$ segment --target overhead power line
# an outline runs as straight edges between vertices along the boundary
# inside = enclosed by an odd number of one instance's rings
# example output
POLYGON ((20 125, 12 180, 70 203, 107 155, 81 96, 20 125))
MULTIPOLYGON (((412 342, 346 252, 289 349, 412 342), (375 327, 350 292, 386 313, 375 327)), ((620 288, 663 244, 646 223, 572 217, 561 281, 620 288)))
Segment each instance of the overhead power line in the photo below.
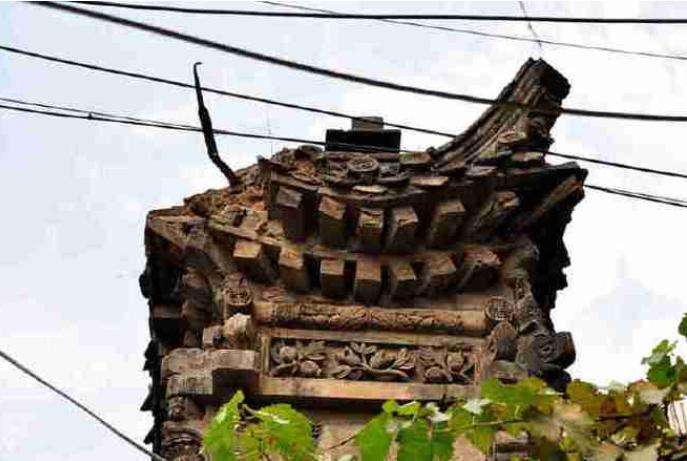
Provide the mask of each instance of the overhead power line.
POLYGON ((575 155, 567 154, 556 152, 548 151, 547 155, 574 160, 575 160, 612 167, 659 175, 678 178, 687 179, 687 174, 677 172, 668 170, 662 170, 638 166, 625 163, 616 162, 575 155))
MULTIPOLYGON (((0 45, 0 50, 25 56, 106 73, 134 78, 183 88, 194 89, 194 85, 180 81, 136 72, 132 72, 54 56, 9 46, 0 45)), ((294 109, 352 120, 358 119, 359 116, 293 103, 281 101, 203 86, 203 91, 230 97, 294 109)), ((424 133, 444 136, 453 138, 455 134, 419 127, 385 121, 385 125, 397 128, 410 130, 424 133)))
POLYGON ((118 437, 133 447, 151 458, 155 461, 167 461, 165 458, 149 450, 145 447, 126 435, 79 401, 46 380, 42 378, 28 367, 24 365, 4 351, 0 350, 0 357, 5 360, 24 373, 71 403, 94 419, 99 423, 104 426, 118 437))
MULTIPOLYGON (((114 114, 98 111, 75 108, 70 106, 56 105, 33 102, 14 98, 0 97, 0 101, 82 114, 86 116, 80 118, 99 119, 97 118, 124 120, 133 122, 137 125, 149 125, 157 127, 174 127, 190 131, 199 131, 198 127, 186 124, 154 120, 114 114)), ((580 161, 639 172, 684 179, 687 179, 687 174, 668 170, 662 170, 623 163, 591 158, 577 155, 565 154, 557 152, 547 151, 546 154, 551 156, 580 161)), ((325 142, 298 138, 287 138, 270 135, 265 136, 259 135, 258 139, 280 140, 290 142, 299 142, 320 145, 325 145, 325 142)), ((241 137, 257 137, 253 134, 219 129, 214 130, 218 134, 231 135, 241 137)), ((380 150, 375 146, 367 146, 368 150, 380 150)), ((366 147, 349 145, 351 147, 366 147)))
MULTIPOLYGON (((201 128, 196 126, 151 120, 125 116, 110 115, 99 112, 89 111, 67 107, 54 106, 40 103, 40 107, 52 107, 64 112, 59 112, 21 107, 11 106, 0 104, 0 109, 12 110, 22 112, 63 118, 84 120, 168 129, 185 131, 202 132, 201 128), (65 111, 74 113, 64 113, 65 111)), ((611 194, 620 195, 646 201, 687 208, 687 201, 636 192, 585 184, 584 186, 611 194)), ((277 140, 317 145, 325 145, 325 142, 299 138, 264 135, 217 129, 213 129, 216 134, 258 139, 277 140)), ((39 105, 10 98, 0 98, 0 100, 11 100, 26 105, 39 105)), ((380 149, 373 146, 362 146, 365 149, 380 149)), ((345 145, 342 146, 360 149, 361 146, 345 145)))
MULTIPOLYGON (((513 101, 503 101, 466 94, 455 93, 418 87, 370 78, 363 76, 315 66, 273 56, 187 34, 174 30, 78 7, 73 5, 53 2, 34 3, 41 6, 60 10, 144 31, 247 58, 322 76, 404 92, 486 105, 495 105, 528 109, 528 105, 513 101)), ((664 121, 683 122, 687 121, 687 115, 669 115, 623 112, 602 111, 568 108, 561 108, 557 113, 602 118, 632 119, 650 121, 664 121)))
MULTIPOLYGON (((132 72, 53 56, 8 46, 0 45, 1 50, 25 56, 91 70, 179 87, 193 89, 193 85, 184 82, 136 72, 132 72)), ((353 120, 360 118, 350 114, 266 98, 207 87, 202 87, 203 91, 209 92, 225 96, 293 109, 353 120)), ((687 179, 687 174, 682 173, 639 166, 576 155, 565 154, 549 151, 548 155, 552 156, 642 172, 687 179)), ((455 139, 457 134, 385 121, 385 125, 398 128, 429 134, 433 134, 455 139)), ((5 101, 22 103, 22 101, 5 98, 0 98, 5 101)), ((43 106, 37 103, 32 103, 38 106, 43 106)), ((90 111, 90 113, 97 114, 99 113, 90 111)), ((58 109, 64 110, 66 108, 62 107, 58 109)))
MULTIPOLYGON (((97 121, 101 122, 176 130, 198 132, 203 132, 201 127, 185 124, 109 114, 101 112, 52 105, 32 103, 11 98, 0 98, 2 100, 13 102, 24 105, 30 105, 58 110, 63 112, 58 112, 11 106, 0 104, 0 109, 45 115, 63 118, 97 121)), ((212 128, 215 134, 253 139, 270 140, 325 146, 327 142, 301 138, 265 135, 244 132, 212 128)), ((369 151, 378 152, 382 148, 375 146, 357 145, 337 142, 338 146, 355 149, 361 152, 369 151)), ((402 149, 393 149, 383 148, 385 152, 410 152, 402 149)))
POLYGON ((402 14, 394 13, 372 14, 350 13, 332 13, 328 14, 312 13, 275 12, 231 9, 178 7, 160 5, 121 3, 102 1, 94 1, 88 3, 94 5, 129 9, 193 14, 205 14, 262 17, 303 18, 330 19, 407 19, 440 20, 490 21, 509 22, 525 22, 529 21, 538 22, 569 23, 614 24, 687 24, 687 18, 619 18, 581 17, 540 16, 532 16, 525 18, 519 16, 505 15, 444 14, 402 14))
MULTIPOLYGON (((684 61, 687 60, 687 56, 658 53, 646 51, 630 50, 612 47, 589 45, 576 43, 557 41, 538 37, 538 40, 523 36, 493 33, 480 31, 471 29, 458 28, 440 25, 409 21, 385 19, 375 19, 376 21, 399 25, 411 26, 420 28, 471 35, 488 38, 502 39, 512 41, 536 43, 564 47, 626 55, 684 61)), ((272 6, 277 6, 307 11, 314 11, 326 13, 340 13, 332 10, 304 6, 273 1, 258 1, 260 3, 272 6)))
POLYGON ((687 201, 684 201, 667 197, 653 195, 641 193, 619 189, 611 188, 588 184, 585 184, 584 187, 590 189, 616 195, 662 204, 683 208, 687 208, 687 201))

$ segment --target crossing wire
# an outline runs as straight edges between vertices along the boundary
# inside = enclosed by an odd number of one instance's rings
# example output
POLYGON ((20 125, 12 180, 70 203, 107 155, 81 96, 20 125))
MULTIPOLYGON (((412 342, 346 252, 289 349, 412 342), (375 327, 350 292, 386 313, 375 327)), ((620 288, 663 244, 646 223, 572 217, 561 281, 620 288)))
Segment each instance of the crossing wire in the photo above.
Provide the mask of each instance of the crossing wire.
POLYGON ((618 195, 630 198, 638 199, 656 203, 679 207, 687 208, 687 202, 667 197, 653 195, 635 192, 614 188, 603 187, 597 185, 585 184, 584 187, 590 189, 616 195, 618 195))
MULTIPOLYGON (((184 88, 194 89, 194 85, 180 81, 141 73, 128 71, 54 56, 5 45, 0 45, 0 49, 8 52, 25 56, 82 68, 112 74, 184 88)), ((202 86, 203 91, 225 96, 293 109, 353 120, 359 119, 360 117, 331 110, 327 110, 299 104, 286 102, 224 90, 202 86)), ((453 138, 455 134, 434 130, 385 121, 385 125, 397 128, 453 138)))
MULTIPOLYGON (((543 52, 543 46, 538 34, 534 28, 533 24, 528 19, 527 24, 528 29, 535 40, 538 46, 540 52, 543 52)), ((530 19, 528 14, 523 0, 519 0, 518 3, 522 13, 524 17, 530 19)))
MULTIPOLYGON (((180 87, 194 89, 193 85, 180 81, 134 72, 66 59, 8 46, 0 45, 0 50, 16 53, 25 56, 106 73, 117 75, 180 87)), ((202 87, 204 91, 231 97, 298 110, 354 120, 360 118, 350 114, 275 100, 261 97, 206 87, 202 87)), ((601 165, 672 177, 687 179, 687 174, 666 170, 662 170, 576 155, 557 153, 559 152, 547 151, 548 155, 601 165)), ((457 134, 389 122, 385 121, 385 125, 428 134, 433 134, 450 138, 455 138, 457 134)), ((24 101, 14 100, 10 98, 4 98, 5 101, 23 103, 24 101)), ((64 107, 47 106, 64 110, 64 107)), ((84 111, 88 113, 98 114, 93 111, 84 111)), ((33 103, 40 106, 41 104, 33 103)))
MULTIPOLYGON (((98 115, 94 112, 71 108, 62 110, 77 112, 82 112, 82 114, 70 114, 52 111, 11 106, 0 104, 0 109, 12 110, 22 112, 65 118, 114 123, 129 125, 152 127, 175 130, 202 132, 200 127, 188 125, 127 117, 98 115)), ((603 192, 677 207, 687 208, 687 201, 678 199, 600 186, 585 184, 586 187, 603 192)), ((318 145, 325 145, 325 142, 298 138, 264 135, 217 129, 212 130, 217 134, 257 139, 280 140, 284 141, 318 145)), ((373 150, 375 146, 363 146, 373 150)), ((360 148, 360 146, 351 146, 350 147, 360 148)))
POLYGON ((145 4, 119 3, 104 1, 91 1, 89 5, 103 6, 127 9, 170 12, 194 14, 229 15, 238 16, 267 17, 300 18, 333 19, 407 19, 440 20, 487 21, 512 22, 525 22, 529 21, 538 22, 569 23, 614 24, 687 24, 687 18, 616 18, 580 17, 531 16, 527 18, 509 15, 442 14, 399 14, 395 13, 373 14, 349 13, 311 13, 275 12, 211 8, 207 9, 145 4))
POLYGON ((118 437, 139 451, 150 457, 155 461, 167 461, 165 458, 149 450, 145 447, 129 437, 85 405, 81 403, 76 399, 49 382, 11 356, 7 353, 0 349, 0 357, 5 360, 24 373, 71 403, 94 419, 118 437))
MULTIPOLYGON (((386 19, 374 19, 378 21, 393 24, 410 26, 427 29, 478 36, 480 37, 500 39, 514 41, 535 43, 539 42, 543 44, 548 45, 619 54, 643 57, 683 61, 687 60, 687 56, 658 53, 646 51, 631 50, 602 46, 589 45, 576 43, 558 41, 541 38, 537 40, 528 37, 479 31, 478 30, 458 28, 440 25, 409 21, 386 19)), ((314 11, 326 13, 339 13, 328 9, 310 7, 273 1, 264 0, 258 2, 266 5, 283 7, 307 11, 314 11)))
MULTIPOLYGON (((36 106, 51 107, 63 111, 80 113, 80 115, 10 106, 0 103, 0 109, 53 116, 62 118, 88 120, 129 125, 197 132, 202 132, 202 127, 184 124, 108 114, 99 112, 39 104, 36 106)), ((325 146, 327 142, 292 137, 264 135, 244 132, 212 128, 215 134, 246 138, 266 140, 274 140, 304 144, 311 144, 325 146)), ((338 146, 354 149, 361 151, 379 152, 381 148, 377 146, 369 146, 336 142, 338 146)), ((402 149, 391 149, 384 147, 384 152, 410 152, 402 149)), ((24 105, 34 105, 33 103, 19 102, 24 105)), ((0 100, 11 100, 11 98, 0 98, 0 100)))
MULTIPOLYGON (((193 85, 183 82, 145 74, 91 64, 39 53, 0 44, 0 50, 40 59, 92 70, 180 87, 194 89, 193 85)), ((202 87, 204 91, 226 96, 310 112, 354 120, 359 118, 354 115, 281 101, 206 87, 202 87)), ((602 165, 667 176, 687 179, 687 174, 638 166, 577 155, 564 154, 549 150, 548 154, 555 157, 565 158, 602 165)), ((389 122, 385 121, 385 125, 420 132, 455 138, 457 134, 389 122)), ((22 103, 22 101, 4 98, 5 101, 22 103)), ((64 109, 66 108, 52 106, 52 108, 64 109)), ((95 115, 97 112, 89 111, 95 115)))
MULTIPOLYGON (((164 122, 127 116, 115 115, 108 113, 90 110, 80 109, 67 106, 38 103, 14 98, 0 97, 1 101, 25 105, 29 105, 56 110, 86 114, 91 117, 96 116, 101 116, 107 118, 123 119, 137 122, 139 124, 153 123, 154 124, 181 127, 185 129, 195 131, 197 127, 189 125, 168 122, 164 122)), ((547 151, 546 154, 551 156, 573 160, 581 161, 605 166, 670 177, 687 179, 687 174, 668 170, 663 170, 616 162, 576 155, 559 153, 560 152, 547 151)), ((325 145, 325 143, 308 140, 289 138, 284 138, 274 137, 270 135, 266 139, 291 141, 296 142, 313 143, 321 145, 325 145)), ((239 134, 239 132, 230 132, 226 130, 214 130, 219 134, 239 134)), ((371 146, 367 146, 369 150, 377 150, 379 147, 371 146)), ((366 147, 364 146, 355 146, 351 145, 350 147, 366 147)))
MULTIPOLYGON (((528 105, 514 101, 503 101, 466 94, 455 93, 418 87, 370 78, 363 76, 315 66, 277 57, 222 43, 170 29, 82 8, 73 5, 54 2, 31 3, 32 4, 64 11, 69 13, 88 17, 140 30, 232 54, 246 58, 322 76, 399 91, 416 94, 485 105, 495 105, 513 108, 526 109, 532 109, 528 105)), ((602 118, 628 119, 650 121, 662 121, 683 122, 687 121, 687 116, 623 112, 600 111, 570 108, 561 108, 560 110, 549 112, 553 115, 564 113, 572 115, 602 118)), ((545 111, 539 110, 540 113, 550 113, 545 111)))

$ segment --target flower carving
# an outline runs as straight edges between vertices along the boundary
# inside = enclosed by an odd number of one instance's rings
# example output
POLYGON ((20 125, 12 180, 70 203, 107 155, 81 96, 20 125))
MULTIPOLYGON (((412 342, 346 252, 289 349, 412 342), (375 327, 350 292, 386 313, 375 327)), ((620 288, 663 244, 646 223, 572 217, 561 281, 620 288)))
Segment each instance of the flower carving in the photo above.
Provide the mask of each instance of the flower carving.
POLYGON ((381 349, 374 345, 369 345, 362 343, 351 343, 334 354, 334 365, 330 372, 330 376, 339 379, 359 380, 367 376, 384 381, 409 381, 415 367, 415 355, 405 348, 395 350, 381 349))
POLYGON ((272 360, 275 365, 270 371, 270 376, 288 376, 297 377, 316 378, 322 376, 323 365, 327 358, 323 341, 312 341, 306 344, 300 341, 296 341, 292 346, 283 341, 276 341, 270 349, 270 355, 272 360))
POLYGON ((437 349, 429 347, 418 349, 418 358, 419 364, 423 370, 423 375, 424 381, 431 383, 457 383, 462 384, 472 382, 471 376, 475 366, 473 357, 465 351, 450 351, 446 349, 437 349))

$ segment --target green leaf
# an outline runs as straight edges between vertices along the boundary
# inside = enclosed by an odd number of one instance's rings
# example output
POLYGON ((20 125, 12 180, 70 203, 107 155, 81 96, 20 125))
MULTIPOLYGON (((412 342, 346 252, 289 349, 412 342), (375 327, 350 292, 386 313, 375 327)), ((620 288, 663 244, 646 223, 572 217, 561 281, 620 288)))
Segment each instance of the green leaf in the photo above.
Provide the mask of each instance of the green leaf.
POLYGON ((396 412, 396 411, 399 407, 398 403, 392 400, 387 400, 382 406, 382 408, 385 413, 392 414, 396 412))
POLYGON ((470 412, 465 409, 464 406, 460 406, 456 405, 449 410, 451 418, 449 425, 452 431, 459 435, 468 430, 473 425, 475 420, 475 416, 470 412))
POLYGON ((280 454, 286 460, 300 461, 316 459, 314 442, 312 436, 312 428, 309 420, 302 414, 295 410, 289 404, 276 404, 261 408, 259 411, 252 412, 260 421, 260 428, 267 441, 267 451, 280 454))
POLYGON ((238 442, 236 430, 240 421, 239 406, 243 401, 244 397, 243 393, 239 389, 234 395, 231 400, 222 406, 208 426, 203 437, 203 451, 209 453, 214 461, 237 461, 238 442))
POLYGON ((667 357, 669 358, 676 346, 676 342, 669 342, 666 338, 653 348, 651 355, 642 359, 642 364, 646 364, 652 366, 660 363, 667 357))
POLYGON ((679 324, 678 329, 679 334, 684 337, 687 338, 687 313, 685 313, 682 318, 679 324))
POLYGON ((588 413, 594 418, 598 418, 601 412, 601 407, 606 397, 598 392, 598 389, 592 384, 574 379, 567 387, 567 395, 571 401, 578 404, 588 413))
POLYGON ((665 357, 661 362, 651 365, 647 373, 647 379, 651 382, 659 386, 664 387, 670 386, 675 380, 675 370, 672 365, 669 357, 665 357))
POLYGON ((485 381, 481 385, 481 396, 494 402, 512 405, 517 405, 523 407, 528 407, 532 405, 536 399, 538 392, 533 387, 528 385, 528 381, 524 380, 515 384, 504 384, 493 378, 485 381))
POLYGON ((258 461, 262 459, 262 454, 261 437, 255 433, 256 425, 249 425, 239 436, 240 458, 241 461, 258 461))
POLYGON ((454 433, 454 437, 463 436, 477 448, 484 453, 489 453, 498 425, 491 412, 483 408, 491 402, 481 399, 474 399, 461 406, 456 406, 451 409, 451 414, 452 418, 449 424, 454 433), (475 413, 478 409, 479 413, 475 413))
POLYGON ((428 425, 426 421, 422 419, 416 419, 407 427, 400 430, 397 439, 399 446, 397 457, 397 461, 432 461, 433 457, 432 448, 428 434, 428 425))
POLYGON ((466 402, 462 407, 470 413, 475 415, 479 415, 483 412, 483 408, 492 402, 488 399, 471 399, 466 402))
POLYGON ((387 413, 383 413, 370 420, 360 431, 355 438, 355 444, 359 447, 362 461, 385 461, 395 434, 390 433, 387 429, 387 425, 393 418, 387 413))
POLYGON ((417 401, 413 401, 405 404, 401 406, 397 407, 396 411, 399 416, 416 416, 421 408, 421 404, 417 401))
POLYGON ((485 454, 490 453, 492 448, 495 435, 497 430, 495 426, 488 426, 476 426, 465 433, 464 436, 477 448, 485 454))
POLYGON ((664 339, 653 349, 651 355, 642 359, 642 363, 649 366, 647 373, 647 379, 651 382, 661 387, 668 387, 676 381, 676 369, 672 364, 672 358, 674 350, 676 346, 676 342, 670 342, 664 339))
POLYGON ((560 401, 555 404, 553 408, 553 417, 556 423, 562 427, 565 437, 569 439, 581 452, 585 453, 591 450, 593 445, 593 440, 592 429, 594 424, 593 420, 579 405, 567 402, 560 401))
POLYGON ((453 447, 455 439, 455 433, 447 424, 443 423, 436 426, 432 429, 431 439, 432 451, 434 458, 439 461, 450 461, 453 457, 453 447))

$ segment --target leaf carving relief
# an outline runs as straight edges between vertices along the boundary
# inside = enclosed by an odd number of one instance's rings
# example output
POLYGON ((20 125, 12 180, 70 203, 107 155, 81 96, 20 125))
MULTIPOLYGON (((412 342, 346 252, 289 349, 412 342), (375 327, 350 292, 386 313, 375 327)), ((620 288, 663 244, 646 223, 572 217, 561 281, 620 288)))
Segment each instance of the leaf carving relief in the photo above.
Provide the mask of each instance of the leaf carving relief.
POLYGON ((449 350, 445 348, 434 348, 398 347, 358 342, 307 341, 275 339, 270 348, 269 375, 277 377, 323 378, 362 381, 445 383, 468 384, 473 382, 475 373, 475 361, 471 346, 449 350))

